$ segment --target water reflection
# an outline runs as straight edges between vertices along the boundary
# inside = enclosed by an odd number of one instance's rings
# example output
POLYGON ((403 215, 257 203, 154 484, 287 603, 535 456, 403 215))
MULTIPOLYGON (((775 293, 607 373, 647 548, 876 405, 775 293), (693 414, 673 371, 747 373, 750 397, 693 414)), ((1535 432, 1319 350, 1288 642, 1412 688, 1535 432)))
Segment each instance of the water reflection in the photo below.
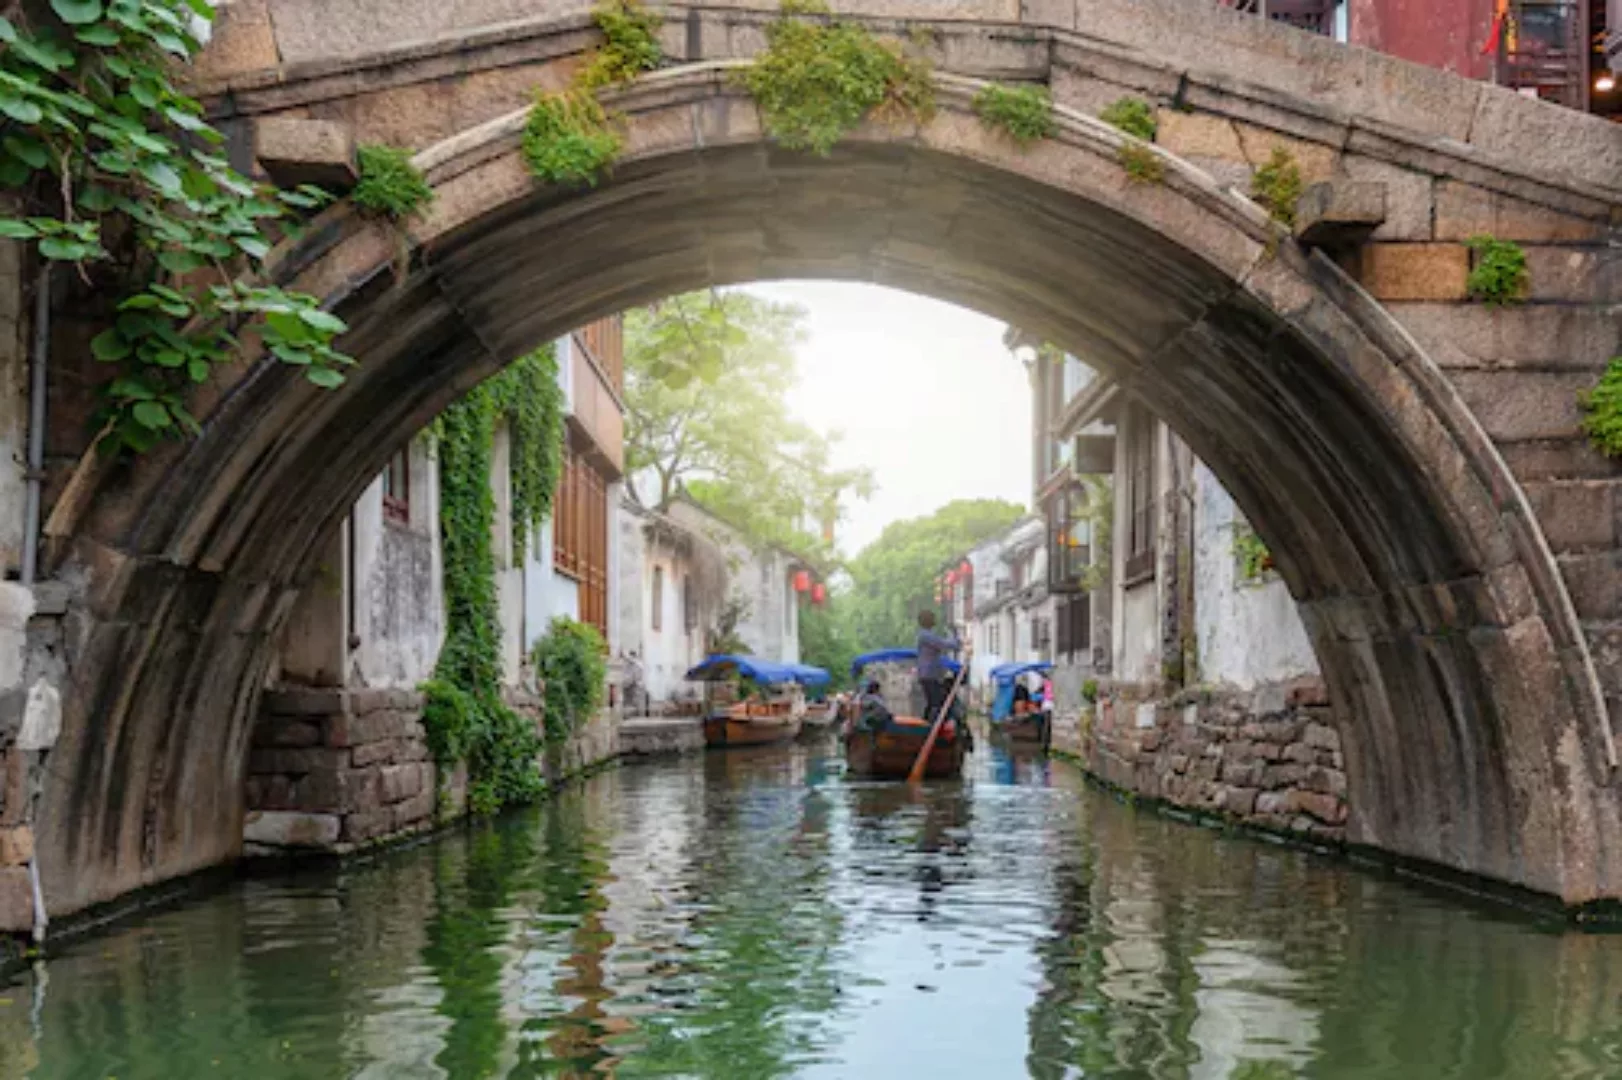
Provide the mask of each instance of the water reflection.
POLYGON ((763 748, 619 770, 533 812, 354 866, 238 886, 81 944, 0 991, 0 1077, 752 1077, 975 1076, 1210 1078, 1593 1078, 1622 1076, 1622 937, 1557 933, 1290 851, 1142 815, 1087 790, 1066 767, 984 746, 967 780, 923 787, 847 781, 831 748, 763 748))

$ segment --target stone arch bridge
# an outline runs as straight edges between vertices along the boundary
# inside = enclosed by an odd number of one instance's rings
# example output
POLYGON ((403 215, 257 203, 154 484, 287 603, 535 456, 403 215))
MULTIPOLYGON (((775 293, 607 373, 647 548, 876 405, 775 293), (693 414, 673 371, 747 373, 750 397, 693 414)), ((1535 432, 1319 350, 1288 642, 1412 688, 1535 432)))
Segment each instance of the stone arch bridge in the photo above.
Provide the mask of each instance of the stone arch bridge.
MULTIPOLYGON (((198 78, 244 167, 280 121, 326 121, 352 140, 410 145, 438 191, 432 213, 412 227, 410 265, 399 273, 397 241, 338 206, 278 257, 278 276, 320 296, 352 324, 343 345, 362 362, 342 390, 323 393, 278 364, 252 359, 197 407, 204 434, 115 470, 86 452, 82 430, 53 420, 53 449, 63 461, 47 526, 49 567, 64 590, 58 646, 30 662, 54 670, 63 687, 63 727, 37 811, 38 850, 52 912, 73 912, 237 854, 249 729, 271 653, 316 546, 399 443, 456 396, 538 342, 605 314, 685 289, 780 276, 871 279, 958 302, 1031 328, 1106 369, 1167 420, 1213 468, 1273 549, 1320 653, 1346 750, 1353 841, 1581 903, 1622 894, 1622 786, 1612 728, 1622 690, 1621 470, 1585 445, 1576 398, 1618 350, 1616 228, 1622 205, 1622 131, 1590 118, 1191 0, 853 0, 834 6, 929 47, 937 64, 941 112, 927 127, 862 129, 823 160, 773 147, 727 70, 761 47, 770 12, 760 0, 666 7, 667 67, 613 94, 626 126, 626 153, 609 182, 589 191, 550 190, 531 181, 515 149, 533 91, 563 86, 597 38, 583 5, 531 0, 236 0, 226 5, 198 78), (1241 191, 1272 147, 1283 146, 1333 195, 1318 226, 1342 240, 1331 250, 1287 239, 1241 191), (1059 102, 1059 134, 1024 152, 978 124, 969 103, 981 79, 1044 81, 1059 102), (1499 311, 1465 302, 1466 239, 1481 232, 1525 244, 1535 281, 1531 303, 1499 311), (1130 184, 1117 161, 1122 138, 1094 116, 1125 93, 1159 107, 1165 183, 1130 184)), ((64 414, 84 397, 88 327, 62 319, 52 391, 64 414)))

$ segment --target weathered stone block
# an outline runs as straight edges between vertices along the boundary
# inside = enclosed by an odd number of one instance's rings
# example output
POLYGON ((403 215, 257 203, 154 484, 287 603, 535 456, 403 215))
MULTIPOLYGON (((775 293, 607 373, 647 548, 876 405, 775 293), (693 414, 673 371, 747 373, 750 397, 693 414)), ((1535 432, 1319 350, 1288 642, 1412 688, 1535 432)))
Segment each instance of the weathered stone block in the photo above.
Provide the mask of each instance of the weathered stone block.
POLYGON ((1288 793, 1280 792, 1263 792, 1258 795, 1254 804, 1254 812, 1261 815, 1275 816, 1291 813, 1291 801, 1288 793))
POLYGON ((20 825, 27 821, 29 808, 28 755, 14 748, 0 754, 0 827, 20 825))
POLYGON ((1340 739, 1338 731, 1326 725, 1314 722, 1307 725, 1301 739, 1307 746, 1319 749, 1338 750, 1340 746, 1340 739))
POLYGON ((250 774, 264 775, 277 774, 299 775, 320 770, 337 770, 347 768, 350 764, 350 753, 347 749, 312 746, 311 747, 278 749, 260 748, 251 751, 248 766, 250 774))
POLYGON ((1230 813, 1243 816, 1248 816, 1253 813, 1260 793, 1256 789, 1247 787, 1230 787, 1223 791, 1220 798, 1220 808, 1230 813))
POLYGON ((352 765, 357 768, 378 764, 388 764, 399 760, 402 749, 406 745, 406 740, 394 739, 387 739, 356 746, 350 752, 352 765))
POLYGON ((417 762, 409 764, 383 766, 380 771, 380 800, 386 804, 392 804, 417 795, 423 790, 423 768, 417 762))
POLYGON ((371 810, 349 813, 343 816, 341 840, 348 843, 358 843, 386 836, 392 831, 394 818, 391 808, 376 808, 371 810))
POLYGON ((1615 481, 1589 481, 1555 482, 1527 482, 1523 486, 1551 547, 1557 552, 1601 551, 1613 548, 1617 542, 1617 494, 1622 484, 1615 481))
POLYGON ((1308 773, 1309 764, 1300 762, 1288 762, 1267 766, 1263 773, 1262 786, 1271 790, 1291 788, 1302 783, 1308 773))
POLYGON ((1313 747, 1304 743, 1295 743, 1284 747, 1283 757, 1284 761, 1297 763, 1310 764, 1315 761, 1315 751, 1313 747))
POLYGON ((341 831, 341 821, 338 815, 279 811, 255 811, 249 813, 244 824, 244 839, 249 842, 279 847, 310 848, 329 848, 339 842, 341 831))
POLYGON ((1346 174, 1354 180, 1378 183, 1385 189, 1385 221, 1374 233, 1372 239, 1379 241, 1423 241, 1432 239, 1433 193, 1433 178, 1428 174, 1418 172, 1356 153, 1343 155, 1342 163, 1346 174))
POLYGON ((0 867, 24 865, 33 858, 34 850, 33 831, 28 825, 0 829, 0 867))
POLYGON ((1466 284, 1470 268, 1470 250, 1461 244, 1423 243, 1373 243, 1361 249, 1361 281, 1370 294, 1381 300, 1406 301, 1458 301, 1467 297, 1466 284))
POLYGON ((1443 179, 1436 184, 1434 234, 1436 240, 1464 241, 1478 235, 1490 235, 1498 239, 1522 242, 1579 242, 1603 240, 1607 231, 1605 222, 1563 213, 1508 196, 1494 193, 1459 181, 1443 179))
POLYGON ((1309 769, 1305 781, 1305 786, 1312 791, 1344 798, 1347 793, 1347 784, 1345 775, 1339 770, 1319 765, 1309 769))
POLYGON ((1347 809, 1344 800, 1333 796, 1311 791, 1297 790, 1291 793, 1291 802, 1294 808, 1309 815, 1319 821, 1332 825, 1343 825, 1347 816, 1347 809))
POLYGON ((23 932, 31 929, 33 922, 33 908, 32 889, 28 871, 20 867, 0 868, 0 932, 23 932))
POLYGON ((1249 162, 1233 123, 1228 119, 1207 114, 1188 113, 1175 109, 1161 109, 1159 113, 1156 143, 1171 153, 1185 157, 1202 157, 1248 166, 1249 162))
POLYGON ((431 787, 415 795, 391 806, 393 832, 399 832, 425 824, 432 820, 436 806, 436 793, 431 787))
POLYGON ((347 713, 329 717, 324 725, 325 742, 329 747, 353 747, 375 742, 403 737, 406 731, 407 721, 400 713, 392 709, 385 709, 362 715, 347 713))
POLYGON ((254 747, 273 748, 295 748, 312 747, 320 744, 322 733, 320 725, 315 722, 287 717, 269 717, 261 720, 254 728, 253 743, 254 747))
POLYGON ((271 116, 257 118, 254 122, 255 155, 261 167, 274 183, 285 189, 304 184, 314 184, 336 193, 346 192, 356 184, 355 145, 349 125, 333 121, 271 116))
POLYGON ((1386 220, 1386 189, 1378 182, 1342 180, 1321 181, 1310 185, 1297 202, 1295 233, 1303 243, 1314 246, 1340 248, 1356 246, 1366 241, 1386 220))
POLYGON ((262 707, 265 712, 280 716, 309 716, 320 717, 343 712, 346 706, 346 691, 336 688, 314 687, 286 687, 265 691, 262 697, 262 707))

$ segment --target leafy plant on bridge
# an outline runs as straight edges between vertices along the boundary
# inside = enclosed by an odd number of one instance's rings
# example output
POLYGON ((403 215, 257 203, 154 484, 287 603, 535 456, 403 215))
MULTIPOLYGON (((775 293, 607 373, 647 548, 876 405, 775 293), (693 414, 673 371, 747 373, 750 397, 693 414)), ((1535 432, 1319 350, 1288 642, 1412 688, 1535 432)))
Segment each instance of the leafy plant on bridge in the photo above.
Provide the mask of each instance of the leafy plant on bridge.
POLYGON ((547 633, 532 650, 532 665, 544 683, 544 711, 546 736, 549 741, 562 741, 592 717, 602 704, 607 670, 605 641, 595 627, 566 617, 552 619, 547 633))
POLYGON ((1129 179, 1136 183, 1161 183, 1164 178, 1164 165, 1159 155, 1141 143, 1153 143, 1159 127, 1152 108, 1144 99, 1127 96, 1116 100, 1100 112, 1100 119, 1132 138, 1142 142, 1125 142, 1118 151, 1118 160, 1129 179))
POLYGON ((1023 148, 1045 138, 1052 138, 1057 130, 1051 95, 1047 88, 1039 86, 1010 87, 993 83, 984 87, 974 98, 974 108, 983 123, 1007 135, 1023 148))
POLYGON ((1473 266, 1466 282, 1467 291, 1472 298, 1490 306, 1506 306, 1523 301, 1530 286, 1530 274, 1524 249, 1516 242, 1499 240, 1490 235, 1482 234, 1471 237, 1466 243, 1473 253, 1473 266))
POLYGON ((1298 202, 1303 192, 1304 182, 1299 166, 1291 152, 1283 147, 1275 147, 1267 161, 1256 170, 1252 178, 1252 194, 1276 222, 1291 230, 1295 227, 1298 202))
POLYGON ((359 180, 351 195, 353 203, 365 213, 399 222, 423 212, 432 202, 435 194, 423 174, 412 163, 412 153, 408 149, 382 145, 368 145, 358 148, 359 180))
POLYGON ((575 187, 595 185, 618 158, 624 146, 615 121, 596 96, 599 90, 632 82, 640 73, 657 68, 663 57, 657 38, 659 18, 635 0, 608 0, 595 9, 594 19, 605 40, 565 90, 538 93, 521 138, 521 152, 531 172, 543 182, 575 187))
POLYGON ((1238 564, 1238 572, 1242 582, 1255 582, 1263 578, 1265 574, 1274 568, 1273 555, 1264 540, 1248 525, 1238 524, 1235 528, 1232 544, 1232 549, 1238 564))
POLYGON ((1622 356, 1611 360, 1604 374, 1593 389, 1580 395, 1580 403, 1584 413, 1583 428, 1593 446, 1607 456, 1622 457, 1622 356))
POLYGON ((212 15, 212 4, 199 0, 49 0, 49 4, 8 5, 0 21, 1 184, 19 190, 20 215, 0 219, 0 237, 33 242, 42 260, 74 264, 86 283, 117 300, 113 326, 92 341, 93 356, 115 369, 103 388, 100 446, 109 452, 144 451, 163 439, 198 430, 186 404, 190 390, 240 355, 242 336, 256 337, 268 353, 303 370, 311 383, 328 389, 344 382, 342 368, 354 362, 332 346, 347 326, 310 297, 262 278, 273 244, 289 230, 291 217, 320 206, 328 196, 314 188, 278 192, 236 173, 218 150, 225 138, 205 120, 202 105, 176 87, 176 65, 199 52, 198 28, 212 15))
POLYGON ((496 512, 491 487, 492 448, 498 422, 506 419, 513 442, 514 536, 517 544, 549 515, 562 455, 563 407, 554 352, 549 346, 523 358, 452 406, 437 420, 446 635, 433 679, 422 686, 427 698, 423 720, 430 749, 441 766, 467 762, 470 809, 482 815, 536 797, 542 788, 536 761, 542 742, 532 723, 507 706, 502 697, 501 635, 496 594, 496 568, 492 537, 496 512))
POLYGON ((759 106, 767 132, 783 146, 826 156, 844 136, 870 118, 886 122, 926 122, 935 112, 935 95, 929 62, 882 41, 857 23, 829 18, 827 5, 811 0, 783 3, 781 16, 766 28, 768 47, 737 78, 759 106))
POLYGON ((1158 126, 1153 109, 1146 100, 1125 95, 1113 102, 1100 112, 1100 119, 1121 131, 1145 142, 1154 142, 1157 136, 1158 126))

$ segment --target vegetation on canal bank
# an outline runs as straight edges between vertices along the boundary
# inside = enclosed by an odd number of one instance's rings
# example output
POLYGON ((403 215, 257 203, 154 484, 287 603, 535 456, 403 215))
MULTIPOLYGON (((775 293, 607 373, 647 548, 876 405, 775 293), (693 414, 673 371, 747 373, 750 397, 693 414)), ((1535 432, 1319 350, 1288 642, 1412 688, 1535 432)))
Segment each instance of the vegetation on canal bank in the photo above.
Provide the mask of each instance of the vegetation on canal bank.
POLYGON ((657 68, 664 58, 657 39, 660 18, 643 7, 639 0, 607 0, 595 9, 594 19, 605 41, 581 69, 567 89, 537 94, 521 138, 521 153, 531 172, 543 182, 571 186, 593 186, 608 172, 624 147, 616 122, 596 96, 599 90, 629 83, 643 72, 657 68))
MULTIPOLYGON (((515 543, 521 545, 529 529, 539 527, 549 515, 562 457, 563 405, 554 352, 550 345, 523 358, 446 410, 436 422, 440 475, 440 520, 442 532, 446 635, 433 679, 423 686, 426 697, 423 720, 431 752, 440 765, 468 764, 470 810, 481 815, 538 796, 543 785, 535 762, 543 746, 534 724, 508 707, 502 696, 502 665, 492 533, 496 514, 490 481, 493 443, 499 422, 507 421, 512 445, 515 543)), ((547 737, 567 738, 575 712, 568 711, 556 731, 548 724, 547 737)))
POLYGON ((760 107, 766 131, 783 146, 826 156, 844 136, 870 118, 888 122, 926 123, 935 113, 935 94, 929 61, 879 39, 860 24, 833 18, 827 5, 816 0, 784 0, 779 18, 766 27, 767 48, 736 77, 760 107))
POLYGON ((198 428, 185 403, 193 387, 211 381, 217 368, 241 356, 243 338, 253 338, 280 361, 301 368, 316 387, 337 387, 352 359, 332 346, 346 325, 311 297, 262 280, 266 257, 298 216, 329 200, 318 188, 277 191, 235 172, 222 152, 225 137, 205 119, 203 106, 176 84, 177 61, 187 61, 202 49, 198 34, 214 8, 201 0, 50 0, 47 4, 9 5, 0 20, 0 111, 5 123, 0 184, 17 191, 18 216, 0 218, 0 237, 29 241, 43 261, 73 264, 83 281, 114 300, 115 324, 92 341, 93 356, 115 370, 102 387, 99 446, 110 453, 142 452, 165 438, 184 438, 198 428))

